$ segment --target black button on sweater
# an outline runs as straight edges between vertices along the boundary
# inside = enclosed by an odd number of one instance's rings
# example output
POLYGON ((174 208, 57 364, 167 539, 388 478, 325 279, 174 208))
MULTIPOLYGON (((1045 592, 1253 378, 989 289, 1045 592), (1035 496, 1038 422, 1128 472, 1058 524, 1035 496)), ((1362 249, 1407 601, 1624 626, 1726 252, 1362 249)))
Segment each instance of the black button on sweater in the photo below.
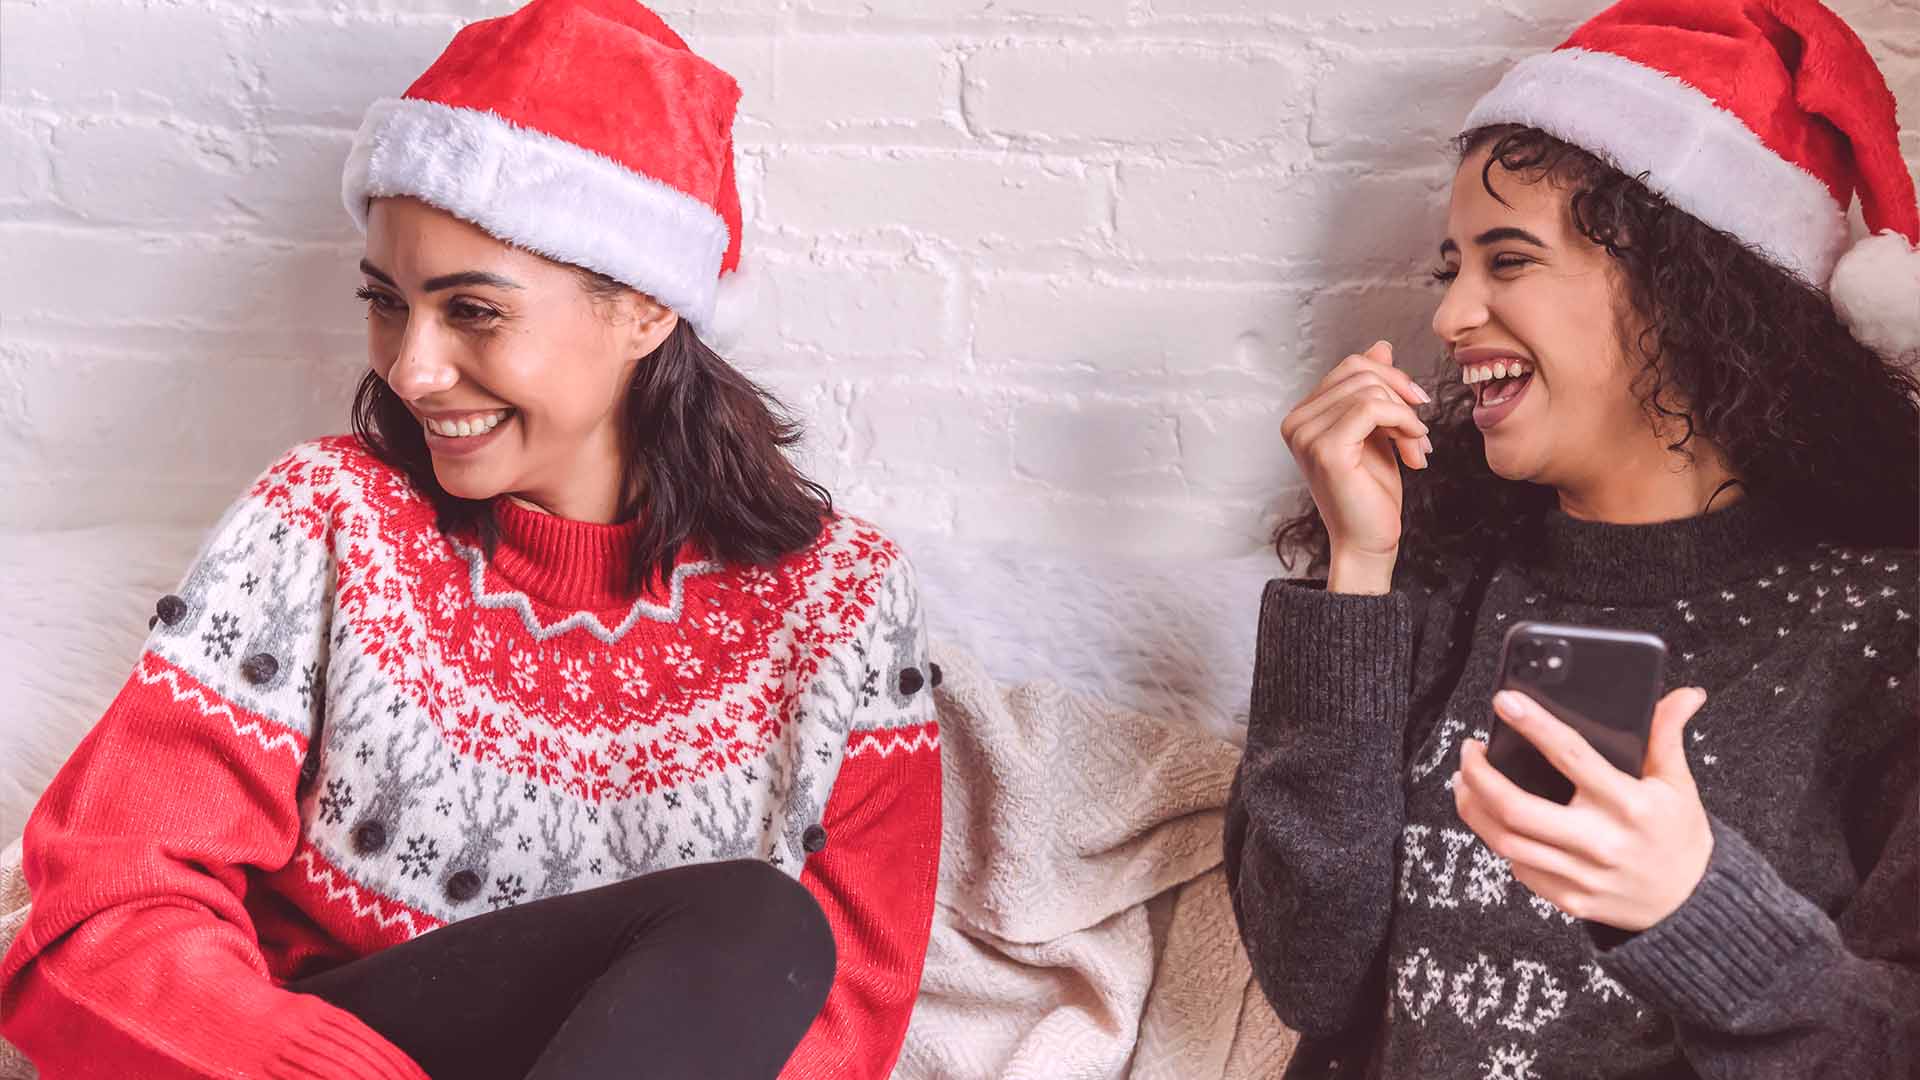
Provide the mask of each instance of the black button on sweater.
POLYGON ((824 849, 828 842, 828 834, 826 829, 818 823, 807 827, 802 836, 802 846, 807 853, 816 853, 824 849))

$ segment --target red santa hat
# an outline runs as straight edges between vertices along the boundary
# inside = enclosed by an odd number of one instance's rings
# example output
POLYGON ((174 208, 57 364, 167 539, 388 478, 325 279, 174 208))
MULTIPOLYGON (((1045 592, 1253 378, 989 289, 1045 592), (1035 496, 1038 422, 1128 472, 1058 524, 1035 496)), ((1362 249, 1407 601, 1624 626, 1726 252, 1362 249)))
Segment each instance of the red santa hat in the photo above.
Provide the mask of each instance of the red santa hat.
POLYGON ((1731 234, 1776 263, 1825 290, 1858 339, 1892 358, 1920 359, 1920 215, 1912 178, 1901 155, 1895 99, 1863 43, 1839 17, 1814 0, 1623 0, 1582 26, 1557 50, 1520 61, 1472 111, 1466 128, 1513 123, 1535 128, 1596 154, 1706 224, 1731 234), (1856 194, 1870 236, 1854 245, 1847 214, 1856 194))
POLYGON ((737 292, 742 217, 735 179, 732 127, 740 91, 728 73, 696 55, 657 15, 635 0, 534 0, 514 13, 467 25, 401 98, 376 101, 364 117, 343 172, 343 197, 356 225, 365 230, 370 198, 411 195, 528 251, 605 274, 666 304, 710 340, 733 320, 723 294, 737 292))

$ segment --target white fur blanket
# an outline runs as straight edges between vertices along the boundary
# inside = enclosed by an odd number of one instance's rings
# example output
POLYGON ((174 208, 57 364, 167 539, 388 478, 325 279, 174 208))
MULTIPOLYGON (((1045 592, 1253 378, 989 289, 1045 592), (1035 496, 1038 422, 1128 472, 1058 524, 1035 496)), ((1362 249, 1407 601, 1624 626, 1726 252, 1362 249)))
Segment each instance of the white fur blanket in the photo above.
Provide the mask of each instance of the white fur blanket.
POLYGON ((132 671, 158 599, 181 582, 201 543, 202 530, 177 528, 132 530, 97 529, 40 533, 0 533, 0 701, 6 702, 6 718, 0 721, 0 845, 19 835, 34 802, 84 734, 103 713, 132 671))
POLYGON ((934 651, 946 677, 938 694, 944 765, 944 827, 938 904, 927 966, 895 1080, 987 1080, 993 1078, 1204 1080, 1278 1075, 1295 1041, 1262 998, 1236 934, 1221 867, 1222 808, 1240 751, 1214 735, 1039 682, 1002 691, 970 654, 940 643, 934 651))

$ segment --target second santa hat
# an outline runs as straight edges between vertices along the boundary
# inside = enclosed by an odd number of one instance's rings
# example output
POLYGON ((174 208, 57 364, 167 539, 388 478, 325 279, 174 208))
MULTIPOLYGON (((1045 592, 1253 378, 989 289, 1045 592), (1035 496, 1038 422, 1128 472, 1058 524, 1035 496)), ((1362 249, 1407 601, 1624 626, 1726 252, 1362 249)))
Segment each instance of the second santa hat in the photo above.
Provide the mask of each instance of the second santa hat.
POLYGON ((1533 127, 1598 155, 1704 223, 1731 234, 1776 263, 1826 290, 1858 339, 1891 357, 1920 359, 1920 207, 1900 149, 1895 100, 1865 46, 1839 17, 1814 0, 1624 0, 1587 22, 1555 51, 1521 61, 1469 114, 1467 129, 1505 123, 1533 127), (1847 214, 1856 193, 1871 237, 1852 245, 1847 214))
POLYGON ((664 303, 708 338, 728 315, 721 311, 740 264, 741 213, 735 179, 732 127, 740 89, 727 73, 696 55, 659 17, 636 0, 536 0, 508 16, 475 22, 461 30, 434 64, 400 98, 379 100, 369 108, 343 171, 343 196, 350 215, 364 231, 371 197, 414 196, 529 251, 605 274, 664 303))

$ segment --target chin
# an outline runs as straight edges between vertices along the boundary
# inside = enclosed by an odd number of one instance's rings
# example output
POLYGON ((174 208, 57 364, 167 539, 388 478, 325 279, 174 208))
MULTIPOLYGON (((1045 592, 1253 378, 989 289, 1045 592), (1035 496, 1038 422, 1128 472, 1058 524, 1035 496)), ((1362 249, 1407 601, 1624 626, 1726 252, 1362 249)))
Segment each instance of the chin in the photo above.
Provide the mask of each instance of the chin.
POLYGON ((1503 445, 1493 440, 1487 440, 1485 457, 1490 470, 1505 481, 1536 482, 1542 470, 1541 456, 1524 447, 1503 445))
POLYGON ((490 476, 488 470, 462 468, 458 466, 448 468, 436 459, 433 472, 441 487, 449 494, 457 498, 473 501, 484 501, 492 499, 506 490, 505 484, 490 476))

